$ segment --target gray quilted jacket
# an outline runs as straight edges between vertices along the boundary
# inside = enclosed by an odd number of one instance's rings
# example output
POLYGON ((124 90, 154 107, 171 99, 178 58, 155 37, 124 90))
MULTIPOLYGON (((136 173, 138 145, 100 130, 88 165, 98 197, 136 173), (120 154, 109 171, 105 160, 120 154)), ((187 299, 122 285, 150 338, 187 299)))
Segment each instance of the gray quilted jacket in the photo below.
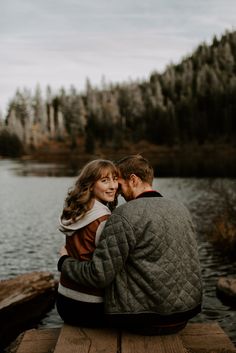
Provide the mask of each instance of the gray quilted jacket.
POLYGON ((120 206, 114 211, 107 222, 91 262, 79 262, 69 257, 62 263, 62 271, 75 281, 83 285, 88 285, 105 288, 105 309, 108 314, 125 313, 156 313, 162 315, 168 315, 182 313, 192 310, 201 304, 202 294, 202 289, 197 247, 193 225, 188 211, 181 203, 161 197, 142 197, 120 206))

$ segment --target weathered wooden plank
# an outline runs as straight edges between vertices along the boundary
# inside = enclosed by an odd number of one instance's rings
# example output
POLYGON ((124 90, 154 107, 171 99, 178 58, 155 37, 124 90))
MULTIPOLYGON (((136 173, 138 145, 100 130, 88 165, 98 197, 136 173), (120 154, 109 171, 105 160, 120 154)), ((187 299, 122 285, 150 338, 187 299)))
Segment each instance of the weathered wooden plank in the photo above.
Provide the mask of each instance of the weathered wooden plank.
POLYGON ((209 333, 209 332, 212 334, 222 334, 222 332, 224 333, 221 328, 217 322, 214 322, 210 323, 188 323, 187 326, 178 334, 191 335, 205 335, 209 333))
POLYGON ((19 334, 27 329, 33 328, 40 320, 54 305, 56 292, 57 282, 51 273, 47 272, 32 272, 20 275, 13 278, 0 281, 0 346, 5 347, 19 335, 19 334))
POLYGON ((42 329, 38 330, 34 329, 27 331, 25 333, 20 344, 20 345, 17 350, 17 353, 49 353, 53 352, 59 335, 60 329, 55 328, 53 329, 42 329))
POLYGON ((103 353, 117 353, 117 333, 115 330, 103 329, 96 329, 82 328, 68 325, 64 324, 62 328, 55 348, 54 353, 103 353))
POLYGON ((182 331, 178 335, 160 336, 143 336, 126 333, 122 333, 121 338, 119 333, 114 330, 80 328, 66 325, 61 329, 42 329, 26 331, 16 353, 99 353, 157 353, 236 353, 236 348, 217 323, 191 323, 182 331))
POLYGON ((126 333, 122 333, 121 348, 121 353, 187 353, 180 338, 176 335, 156 336, 143 336, 130 334, 126 333))
POLYGON ((197 323, 192 323, 187 325, 185 329, 178 334, 182 341, 184 346, 188 351, 188 352, 195 353, 236 353, 236 348, 229 338, 217 323, 203 323, 205 324, 197 323))

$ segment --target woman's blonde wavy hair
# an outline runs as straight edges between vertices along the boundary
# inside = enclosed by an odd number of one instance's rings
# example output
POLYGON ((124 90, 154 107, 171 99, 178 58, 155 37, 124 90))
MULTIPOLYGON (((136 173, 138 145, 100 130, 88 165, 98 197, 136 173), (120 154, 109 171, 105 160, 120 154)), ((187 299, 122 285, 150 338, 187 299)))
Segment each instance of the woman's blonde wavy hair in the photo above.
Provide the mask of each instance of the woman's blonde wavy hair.
MULTIPOLYGON (((91 209, 92 205, 92 201, 94 197, 92 190, 91 190, 96 181, 110 173, 118 178, 119 173, 116 167, 112 161, 102 159, 98 159, 90 162, 85 165, 81 171, 75 184, 74 188, 70 189, 66 198, 61 218, 68 220, 69 218, 73 221, 84 216, 87 211, 91 209)), ((111 211, 116 207, 117 203, 117 195, 114 201, 107 204, 111 211)))

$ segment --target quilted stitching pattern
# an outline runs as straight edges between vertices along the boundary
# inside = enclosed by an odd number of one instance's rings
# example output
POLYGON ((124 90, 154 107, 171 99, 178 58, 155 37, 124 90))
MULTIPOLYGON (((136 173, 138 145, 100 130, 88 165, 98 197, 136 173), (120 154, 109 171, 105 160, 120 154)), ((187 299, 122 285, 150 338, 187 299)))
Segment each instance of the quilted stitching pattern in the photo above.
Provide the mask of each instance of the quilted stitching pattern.
POLYGON ((111 313, 134 312, 156 312, 162 314, 168 314, 186 311, 194 308, 201 302, 202 290, 199 262, 194 230, 188 210, 182 204, 163 198, 141 198, 129 202, 117 208, 107 222, 99 243, 91 262, 83 263, 65 261, 66 271, 71 278, 84 285, 89 284, 96 287, 105 287, 105 296, 106 312, 111 313))
POLYGON ((201 300, 201 284, 200 269, 194 229, 189 213, 183 205, 163 198, 152 199, 144 198, 127 203, 115 211, 117 218, 110 218, 103 238, 112 233, 117 242, 110 251, 115 258, 118 245, 122 254, 132 238, 132 245, 128 250, 129 258, 125 270, 117 274, 114 282, 111 287, 107 288, 106 294, 107 312, 134 312, 153 311, 161 313, 169 313, 185 311, 194 308, 201 300), (121 242, 124 247, 120 246, 119 241, 124 236, 127 242, 121 242), (125 234, 121 235, 122 227, 125 227, 125 234), (114 224, 118 218, 121 224, 114 224), (109 302, 113 302, 112 309, 109 302))

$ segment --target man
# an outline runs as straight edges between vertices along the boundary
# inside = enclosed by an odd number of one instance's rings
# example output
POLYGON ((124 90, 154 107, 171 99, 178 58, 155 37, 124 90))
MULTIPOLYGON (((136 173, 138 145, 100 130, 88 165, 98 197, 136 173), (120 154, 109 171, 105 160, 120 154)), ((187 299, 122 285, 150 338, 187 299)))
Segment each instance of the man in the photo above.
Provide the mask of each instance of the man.
POLYGON ((141 156, 128 156, 117 163, 120 173, 119 182, 122 195, 128 202, 118 207, 112 214, 107 222, 98 245, 90 262, 80 262, 65 255, 59 260, 58 267, 64 274, 74 281, 82 285, 105 289, 105 309, 107 320, 111 325, 144 334, 162 334, 175 333, 184 327, 188 320, 201 311, 202 288, 197 246, 193 224, 188 211, 181 203, 167 199, 152 189, 153 175, 153 170, 146 159, 141 156))

